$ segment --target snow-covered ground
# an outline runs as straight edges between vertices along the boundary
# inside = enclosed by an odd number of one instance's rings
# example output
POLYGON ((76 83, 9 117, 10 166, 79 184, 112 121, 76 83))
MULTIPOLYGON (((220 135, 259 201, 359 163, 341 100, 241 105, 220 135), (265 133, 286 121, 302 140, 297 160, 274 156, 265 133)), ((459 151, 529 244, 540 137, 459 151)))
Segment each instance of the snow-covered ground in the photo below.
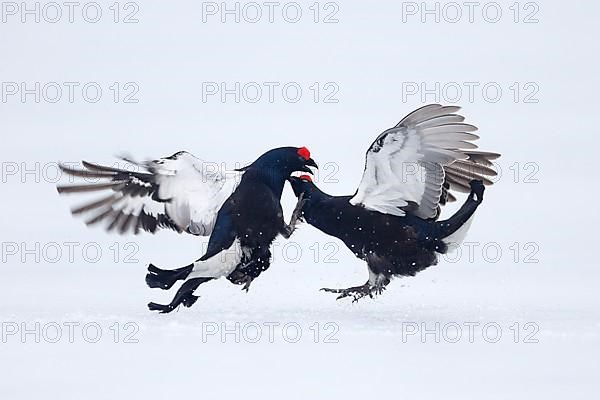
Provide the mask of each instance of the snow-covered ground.
POLYGON ((405 396, 459 398, 479 396, 486 398, 561 397, 582 398, 595 391, 599 338, 596 288, 582 282, 598 276, 589 268, 578 268, 580 276, 546 273, 544 266, 519 266, 510 263, 495 265, 446 265, 434 268, 405 283, 395 282, 383 297, 354 304, 338 302, 317 290, 320 286, 363 282, 365 273, 358 268, 345 268, 341 265, 274 265, 272 271, 257 282, 248 295, 222 281, 204 289, 197 306, 168 315, 154 315, 145 310, 144 301, 169 298, 144 288, 142 266, 48 266, 35 268, 11 267, 3 271, 4 290, 1 295, 5 337, 2 347, 3 390, 12 395, 6 398, 32 398, 41 394, 49 398, 164 397, 177 394, 190 395, 259 398, 281 396, 294 398, 340 396, 355 398, 377 394, 401 394, 405 396), (24 328, 35 331, 37 322, 39 344, 34 333, 23 335, 24 328), (8 326, 7 322, 17 322, 20 326, 8 326))
MULTIPOLYGON (((421 2, 319 2, 319 23, 314 23, 314 2, 299 2, 304 17, 297 23, 258 21, 222 22, 212 2, 139 2, 138 23, 113 23, 112 2, 99 2, 104 16, 96 25, 83 20, 21 23, 4 2, 0 34, 2 100, 0 104, 2 228, 2 265, 0 269, 0 399, 76 399, 197 397, 210 398, 361 398, 383 396, 426 398, 594 398, 600 354, 600 304, 597 291, 600 275, 595 258, 598 190, 595 175, 598 115, 597 5, 587 2, 499 3, 503 18, 497 23, 486 22, 479 7, 471 24, 464 4, 462 21, 451 23, 451 10, 440 3, 440 22, 421 20, 421 2), (56 195, 56 161, 75 162, 84 159, 112 164, 111 156, 125 151, 138 158, 167 155, 185 149, 204 159, 233 165, 247 163, 268 148, 285 145, 308 146, 321 166, 318 184, 333 194, 353 193, 362 173, 364 151, 378 133, 424 102, 459 103, 468 122, 478 125, 482 149, 501 152, 499 180, 488 191, 461 252, 441 259, 439 264, 410 279, 395 280, 382 296, 353 304, 317 290, 322 287, 345 287, 366 281, 366 266, 336 241, 305 225, 289 241, 278 240, 271 268, 256 280, 247 294, 224 280, 201 285, 196 306, 163 316, 147 311, 148 301, 168 302, 174 293, 148 289, 143 281, 148 261, 165 268, 180 267, 201 256, 204 240, 170 232, 123 237, 87 227, 68 213, 73 201, 56 195), (255 82, 264 89, 262 100, 252 103, 253 94, 205 96, 224 81, 228 88, 255 82), (304 90, 299 102, 287 101, 278 90, 272 103, 262 82, 293 83, 304 90), (77 90, 71 103, 63 82, 96 83, 103 91, 99 102, 88 102, 77 90), (64 98, 52 104, 52 93, 10 95, 24 81, 27 89, 59 82, 64 98), (470 100, 466 81, 501 88, 503 94, 494 102, 477 88, 470 100), (135 86, 137 103, 122 102, 135 86), (456 82, 464 91, 458 100, 451 90, 456 82), (421 85, 434 88, 439 87, 422 99, 421 85), (328 14, 338 23, 321 23, 328 14), (338 102, 323 102, 328 93, 338 102), (116 103, 114 82, 120 90, 116 103)), ((295 203, 290 189, 281 201, 288 215, 295 203)), ((135 9, 120 3, 119 21, 135 9)))

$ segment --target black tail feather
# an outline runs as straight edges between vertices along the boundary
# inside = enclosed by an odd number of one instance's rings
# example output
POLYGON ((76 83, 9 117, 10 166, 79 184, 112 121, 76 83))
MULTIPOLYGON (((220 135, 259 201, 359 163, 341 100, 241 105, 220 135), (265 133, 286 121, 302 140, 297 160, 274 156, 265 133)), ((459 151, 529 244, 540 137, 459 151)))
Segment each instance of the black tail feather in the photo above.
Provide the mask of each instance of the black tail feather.
POLYGON ((480 180, 471 180, 469 184, 470 184, 471 191, 469 196, 465 202, 458 211, 447 220, 436 222, 434 226, 436 230, 436 236, 439 238, 444 238, 454 233, 464 225, 474 213, 483 200, 483 195, 485 188, 483 182, 480 180))

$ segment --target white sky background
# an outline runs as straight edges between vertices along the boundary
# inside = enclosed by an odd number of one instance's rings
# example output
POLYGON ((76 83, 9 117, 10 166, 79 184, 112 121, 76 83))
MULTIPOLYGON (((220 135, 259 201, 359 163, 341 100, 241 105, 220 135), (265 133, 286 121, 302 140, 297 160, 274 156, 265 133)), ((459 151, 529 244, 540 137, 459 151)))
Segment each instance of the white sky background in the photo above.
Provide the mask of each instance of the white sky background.
MULTIPOLYGON (((426 392, 449 397, 476 388, 481 396, 519 395, 520 389, 533 386, 548 397, 569 393, 584 396, 591 385, 586 371, 559 372, 552 366, 580 364, 585 371, 597 369, 598 329, 597 269, 595 260, 598 192, 592 163, 596 161, 598 114, 598 4, 584 1, 516 3, 520 13, 515 23, 515 1, 499 1, 503 16, 495 24, 493 8, 483 15, 484 1, 476 7, 470 24, 467 6, 460 2, 462 18, 451 24, 455 11, 440 4, 440 23, 430 14, 422 23, 422 3, 345 1, 327 7, 320 1, 319 23, 314 23, 313 1, 299 2, 303 15, 298 23, 287 23, 282 15, 283 2, 275 9, 274 22, 269 24, 266 5, 260 22, 235 21, 233 16, 203 15, 203 2, 138 2, 137 23, 113 23, 112 2, 101 1, 102 19, 88 24, 77 7, 71 24, 64 5, 62 19, 55 24, 8 14, 6 1, 0 25, 0 80, 3 84, 0 120, 2 175, 2 243, 98 242, 107 254, 112 243, 137 243, 136 264, 115 263, 107 256, 99 263, 68 262, 64 255, 56 264, 2 254, 0 316, 3 322, 63 321, 68 320, 135 321, 141 325, 140 342, 132 349, 107 344, 99 351, 86 344, 54 346, 13 340, 0 344, 0 375, 10 377, 9 398, 28 398, 36 393, 27 385, 33 369, 55 398, 82 395, 91 384, 79 368, 91 359, 95 376, 120 376, 113 357, 126 356, 134 378, 121 392, 101 390, 95 395, 154 394, 146 379, 161 380, 146 368, 170 370, 188 350, 198 357, 179 377, 191 386, 192 376, 211 377, 206 391, 236 395, 245 390, 252 394, 261 374, 241 376, 239 389, 222 377, 236 368, 236 351, 244 360, 244 370, 264 369, 277 376, 277 385, 298 395, 318 392, 350 396, 395 391, 418 395, 432 381, 448 387, 426 392), (293 239, 306 251, 299 264, 276 260, 246 297, 223 281, 210 286, 194 308, 165 317, 148 314, 144 304, 151 299, 168 301, 174 293, 159 293, 143 288, 144 264, 151 261, 165 267, 180 267, 201 256, 200 241, 170 232, 129 238, 111 236, 71 218, 67 209, 74 203, 57 195, 52 182, 44 181, 43 166, 56 160, 114 163, 113 155, 126 152, 137 158, 160 157, 185 149, 208 161, 246 164, 270 148, 289 145, 309 147, 315 160, 340 182, 318 183, 331 194, 350 194, 356 189, 364 167, 364 152, 378 133, 398 122, 409 111, 428 102, 458 103, 467 122, 478 125, 481 149, 500 152, 501 178, 488 191, 467 240, 500 245, 503 253, 499 263, 486 263, 480 253, 476 261, 444 262, 414 278, 393 283, 382 298, 357 305, 341 304, 316 290, 322 286, 357 285, 366 279, 366 266, 340 247, 336 264, 314 263, 306 248, 335 241, 306 226, 293 239), (200 321, 297 320, 308 327, 312 322, 331 320, 340 324, 340 342, 332 351, 315 346, 260 345, 211 346, 196 342, 200 321), (496 321, 507 326, 516 321, 534 321, 541 326, 540 343, 527 350, 509 343, 501 347, 465 345, 453 348, 419 343, 413 346, 393 340, 406 317, 413 321, 496 321), (213 95, 202 101, 205 82, 221 83, 278 82, 272 104, 265 85, 258 103, 213 95), (5 93, 11 82, 19 84, 78 82, 73 103, 68 101, 66 86, 58 103, 5 93), (140 87, 134 104, 113 101, 111 86, 118 81, 123 98, 128 81, 140 87), (415 84, 434 89, 437 81, 441 87, 458 82, 463 94, 456 100, 455 91, 409 94, 404 89, 415 84), (511 244, 535 243, 537 264, 523 263, 524 249, 514 263, 511 244), (95 81, 104 91, 98 103, 84 101, 80 86, 95 81), (280 88, 290 81, 298 84, 304 92, 297 104, 284 100, 280 88), (67 373, 79 384, 51 373, 52 359, 63 358, 67 373), (485 98, 481 88, 488 83, 503 90, 496 103, 485 98), (337 103, 324 103, 327 82, 338 88, 337 103), (345 361, 340 373, 335 361, 328 367, 320 357, 331 353, 345 361), (423 378, 407 365, 438 368, 423 378), (315 102, 310 87, 318 81, 322 98, 315 102), (40 174, 22 175, 23 167, 32 168, 40 162, 40 174), (153 353, 157 344, 166 364, 157 364, 153 353), (324 16, 335 10, 336 23, 322 23, 324 16), (395 367, 410 381, 390 375, 395 367), (464 82, 475 82, 473 99, 464 82), (458 357, 466 357, 464 364, 447 364, 458 357), (504 392, 485 392, 497 384, 504 392), (418 8, 416 15, 407 15, 413 4, 418 8), (527 16, 538 23, 523 23, 527 16)), ((176 375, 155 384, 162 395, 179 382, 176 375)), ((295 201, 288 186, 282 203, 289 214, 295 201)))

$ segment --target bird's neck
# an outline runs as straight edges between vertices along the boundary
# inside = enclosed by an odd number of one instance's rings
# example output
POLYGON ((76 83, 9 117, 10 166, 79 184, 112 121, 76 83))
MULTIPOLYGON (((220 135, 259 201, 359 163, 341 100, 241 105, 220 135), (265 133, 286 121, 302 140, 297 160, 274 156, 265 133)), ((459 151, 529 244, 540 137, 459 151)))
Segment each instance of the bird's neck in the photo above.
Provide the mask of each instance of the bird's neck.
POLYGON ((316 201, 324 199, 331 198, 332 196, 324 192, 314 185, 313 187, 308 190, 305 194, 306 198, 316 201))
POLYGON ((288 174, 284 173, 285 172, 269 169, 261 169, 249 168, 245 173, 243 179, 258 179, 269 187, 274 194, 277 198, 281 198, 283 190, 288 174))

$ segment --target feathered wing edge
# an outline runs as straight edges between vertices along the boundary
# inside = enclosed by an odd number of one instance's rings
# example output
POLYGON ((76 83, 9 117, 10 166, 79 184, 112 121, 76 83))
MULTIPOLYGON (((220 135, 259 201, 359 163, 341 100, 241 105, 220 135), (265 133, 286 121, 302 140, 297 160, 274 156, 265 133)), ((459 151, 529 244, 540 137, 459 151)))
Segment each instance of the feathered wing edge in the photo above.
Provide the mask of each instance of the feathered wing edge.
POLYGON ((421 130, 434 140, 436 146, 450 145, 447 150, 458 153, 462 153, 463 157, 443 166, 444 177, 439 204, 443 206, 447 202, 454 202, 456 198, 451 191, 466 193, 470 192, 469 182, 474 179, 481 180, 486 186, 494 183, 489 177, 497 176, 497 172, 493 168, 493 161, 500 157, 498 153, 473 150, 479 148, 471 142, 480 138, 471 132, 478 130, 475 126, 463 123, 464 116, 456 114, 462 107, 456 106, 443 106, 439 104, 429 104, 415 110, 406 116, 394 128, 407 127, 413 127, 421 130))
MULTIPOLYGON (((408 212, 423 218, 438 218, 441 205, 457 200, 451 191, 470 192, 469 182, 474 179, 478 179, 489 185, 493 183, 490 177, 496 176, 492 161, 501 156, 497 153, 477 151, 477 146, 471 143, 480 137, 473 133, 477 128, 472 125, 464 123, 464 117, 455 113, 461 108, 457 106, 443 106, 439 104, 429 104, 413 111, 406 116, 394 127, 385 131, 377 137, 367 151, 365 169, 361 182, 354 197, 350 200, 351 204, 361 204, 373 210, 400 216, 408 212), (380 172, 386 174, 395 169, 403 170, 404 163, 416 163, 424 173, 423 192, 416 205, 413 198, 419 188, 399 187, 396 193, 387 192, 386 186, 377 183, 380 172), (384 154, 387 147, 389 156, 404 158, 400 160, 379 161, 383 170, 378 172, 377 157, 384 154), (404 152, 405 144, 414 145, 418 139, 418 152, 414 154, 404 152), (395 197, 399 194, 403 194, 408 197, 395 197), (373 179, 379 187, 373 187, 373 179)), ((402 179, 395 185, 404 185, 409 184, 402 179)))
POLYGON ((497 172, 492 168, 493 164, 492 161, 500 157, 500 154, 491 152, 480 152, 464 151, 468 158, 464 160, 459 160, 445 167, 444 166, 445 177, 440 204, 443 205, 447 202, 451 202, 456 201, 456 197, 448 191, 450 190, 469 194, 470 190, 469 182, 474 179, 480 180, 486 185, 491 185, 495 182, 489 178, 497 176, 497 172))
MULTIPOLYGON (((71 208, 72 215, 90 214, 91 216, 84 222, 88 225, 94 225, 105 221, 107 231, 117 230, 121 234, 131 233, 138 234, 141 229, 153 233, 160 228, 167 228, 181 233, 184 229, 178 225, 167 215, 165 205, 168 200, 158 199, 158 185, 153 174, 149 172, 133 172, 83 161, 82 164, 86 169, 78 169, 59 164, 61 169, 65 174, 76 177, 98 180, 98 183, 91 183, 67 185, 57 185, 57 191, 61 194, 65 194, 106 191, 112 189, 112 193, 99 199, 71 208)), ((147 169, 146 165, 135 163, 139 167, 147 169)))

